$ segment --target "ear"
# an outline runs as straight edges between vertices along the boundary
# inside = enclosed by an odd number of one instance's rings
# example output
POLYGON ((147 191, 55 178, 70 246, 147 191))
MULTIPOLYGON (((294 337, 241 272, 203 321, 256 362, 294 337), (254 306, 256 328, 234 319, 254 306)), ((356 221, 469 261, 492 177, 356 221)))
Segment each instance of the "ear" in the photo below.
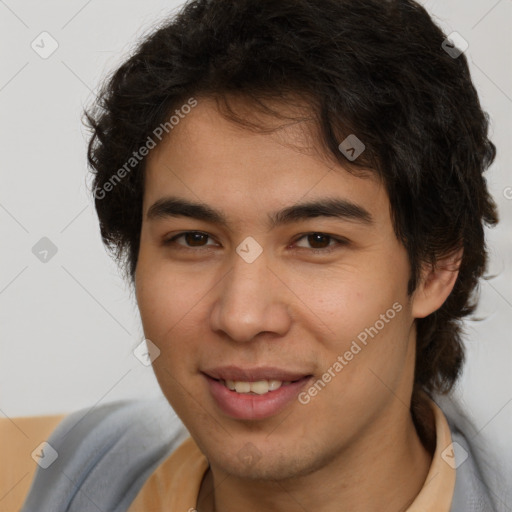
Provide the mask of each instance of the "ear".
POLYGON ((458 274, 463 252, 462 248, 457 251, 449 255, 438 260, 434 266, 430 264, 423 266, 421 273, 420 280, 413 295, 412 303, 412 313, 414 318, 423 318, 427 316, 440 308, 446 300, 454 287, 458 274))

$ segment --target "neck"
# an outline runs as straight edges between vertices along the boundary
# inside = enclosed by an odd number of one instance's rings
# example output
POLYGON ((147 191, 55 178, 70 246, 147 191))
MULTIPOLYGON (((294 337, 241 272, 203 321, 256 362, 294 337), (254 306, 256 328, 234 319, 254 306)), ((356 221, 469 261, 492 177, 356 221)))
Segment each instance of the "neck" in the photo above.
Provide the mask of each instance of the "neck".
POLYGON ((361 512, 370 510, 389 511, 404 510, 412 503, 424 484, 431 463, 432 457, 423 444, 416 430, 410 413, 399 400, 395 400, 386 414, 373 424, 370 431, 364 433, 329 464, 307 475, 292 479, 276 481, 243 480, 225 473, 219 468, 211 467, 205 476, 198 499, 198 512, 233 512, 241 510, 255 512, 263 509, 273 512, 302 512, 306 510, 316 510, 320 512, 361 512))

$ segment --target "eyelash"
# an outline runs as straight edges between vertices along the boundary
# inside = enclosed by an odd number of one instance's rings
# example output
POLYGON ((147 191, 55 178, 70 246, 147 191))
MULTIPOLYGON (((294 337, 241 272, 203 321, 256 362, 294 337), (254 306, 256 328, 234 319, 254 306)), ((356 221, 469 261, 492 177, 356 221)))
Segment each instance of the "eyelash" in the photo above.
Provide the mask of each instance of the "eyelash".
MULTIPOLYGON (((321 232, 310 232, 299 235, 299 237, 295 239, 294 244, 306 237, 313 235, 320 235, 327 238, 337 243, 335 245, 320 249, 314 249, 316 248, 309 249, 302 247, 298 249, 305 249, 314 254, 329 254, 341 246, 345 246, 348 244, 348 240, 321 232)), ((188 234, 198 234, 206 236, 211 239, 213 238, 209 234, 199 231, 185 231, 178 234, 169 239, 162 241, 164 246, 177 245, 181 251, 181 249, 193 251, 204 251, 207 246, 201 247, 193 247, 183 246, 175 243, 176 240, 188 234)))

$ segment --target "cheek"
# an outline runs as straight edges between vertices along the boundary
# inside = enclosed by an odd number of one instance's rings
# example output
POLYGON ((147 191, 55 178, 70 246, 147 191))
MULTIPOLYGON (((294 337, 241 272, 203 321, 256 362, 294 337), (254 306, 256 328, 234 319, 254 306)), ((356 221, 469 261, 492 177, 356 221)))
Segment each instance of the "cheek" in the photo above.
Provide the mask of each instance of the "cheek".
POLYGON ((310 312, 306 316, 310 321, 309 329, 319 334, 319 329, 326 332, 326 338, 340 344, 339 349, 343 348, 343 344, 357 337, 359 333, 364 332, 378 321, 378 330, 387 330, 399 314, 396 309, 402 309, 407 298, 406 293, 406 282, 397 276, 393 276, 390 270, 373 272, 369 271, 363 272, 358 268, 348 269, 344 268, 342 272, 336 272, 323 276, 309 276, 309 279, 295 280, 293 289, 295 294, 301 299, 301 303, 297 302, 297 306, 304 312, 310 312), (381 323, 388 319, 383 329, 381 323), (384 320, 380 319, 384 314, 384 320), (398 304, 393 308, 394 303, 398 304))
POLYGON ((187 328, 191 321, 189 300, 186 293, 185 280, 176 273, 172 272, 162 272, 154 261, 149 265, 145 265, 143 260, 138 263, 136 278, 136 296, 142 322, 145 337, 153 342, 160 350, 160 354, 152 363, 153 370, 163 392, 171 404, 176 410, 181 411, 186 400, 184 395, 183 384, 188 379, 187 375, 192 367, 193 362, 192 355, 196 352, 190 349, 192 345, 189 340, 196 339, 186 334, 187 328))
POLYGON ((310 325, 306 328, 319 334, 319 317, 328 328, 328 334, 323 338, 323 346, 320 371, 330 371, 336 374, 331 389, 336 389, 336 397, 343 396, 348 389, 352 395, 370 396, 380 377, 386 384, 394 382, 405 366, 410 332, 412 322, 407 292, 407 281, 408 277, 406 264, 401 270, 388 263, 384 265, 374 262, 373 266, 367 265, 368 272, 344 272, 341 279, 339 275, 323 281, 323 286, 313 288, 307 293, 308 305, 318 316, 310 315, 310 325))
POLYGON ((202 341, 208 338, 207 328, 209 324, 208 311, 208 293, 216 282, 213 278, 211 283, 206 274, 198 272, 181 271, 165 262, 161 263, 154 259, 146 266, 143 259, 138 268, 136 278, 136 295, 145 335, 160 349, 160 355, 153 363, 154 372, 163 389, 168 390, 173 397, 181 388, 180 383, 187 382, 191 374, 195 372, 197 365, 197 356, 200 352, 202 341))
POLYGON ((177 284, 158 278, 158 273, 142 268, 137 272, 136 287, 136 294, 137 302, 140 313, 145 335, 153 341, 158 342, 162 337, 165 330, 169 329, 177 319, 178 312, 176 307, 169 308, 169 304, 180 304, 176 293, 178 289, 177 284))
POLYGON ((136 298, 146 336, 162 343, 175 331, 183 329, 182 325, 187 323, 187 318, 196 314, 200 310, 201 302, 208 290, 208 282, 197 273, 183 272, 175 268, 171 268, 164 262, 154 259, 147 263, 143 260, 139 262, 136 275, 136 298))

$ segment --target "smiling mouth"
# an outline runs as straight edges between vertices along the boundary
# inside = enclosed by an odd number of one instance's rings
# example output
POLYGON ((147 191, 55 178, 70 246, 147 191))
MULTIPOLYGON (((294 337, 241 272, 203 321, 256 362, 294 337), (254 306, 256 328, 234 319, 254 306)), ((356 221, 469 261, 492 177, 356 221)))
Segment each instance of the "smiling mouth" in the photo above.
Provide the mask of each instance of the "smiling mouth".
POLYGON ((293 381, 267 380, 251 381, 253 382, 243 381, 226 380, 220 379, 214 379, 222 384, 228 389, 240 394, 249 394, 262 395, 276 391, 283 386, 287 386, 293 383, 309 377, 309 375, 293 381))
POLYGON ((214 370, 203 373, 209 386, 209 390, 214 401, 222 413, 232 418, 243 420, 261 420, 278 414, 295 401, 298 394, 313 376, 267 368, 263 369, 254 370, 214 370))

